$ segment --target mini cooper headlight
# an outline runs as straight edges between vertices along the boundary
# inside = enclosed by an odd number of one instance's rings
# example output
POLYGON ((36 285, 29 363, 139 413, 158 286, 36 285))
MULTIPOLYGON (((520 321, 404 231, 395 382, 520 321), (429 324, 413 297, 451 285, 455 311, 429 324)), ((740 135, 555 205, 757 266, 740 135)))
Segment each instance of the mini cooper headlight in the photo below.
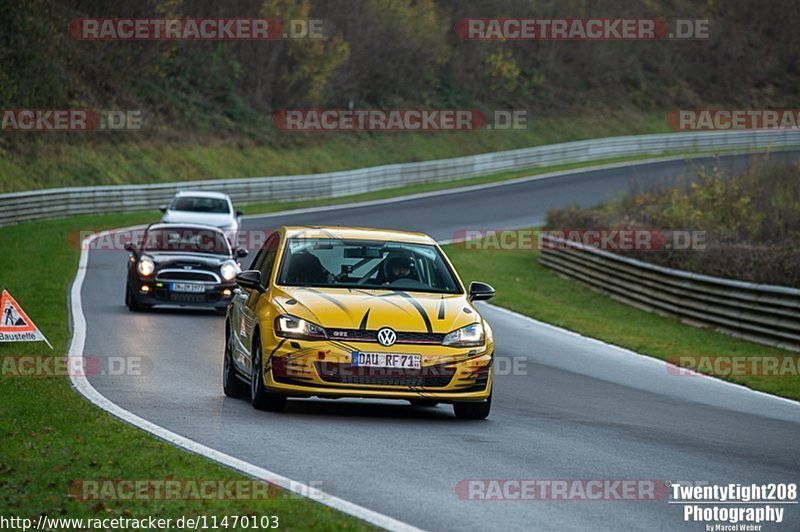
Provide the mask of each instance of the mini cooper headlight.
POLYGON ((300 318, 289 315, 283 315, 276 318, 275 323, 275 331, 277 336, 286 338, 290 338, 310 340, 327 339, 327 333, 324 328, 300 318))
POLYGON ((232 281, 238 273, 238 268, 235 262, 231 261, 227 261, 222 264, 220 268, 220 272, 222 277, 225 281, 232 281))
POLYGON ((143 255, 139 260, 137 266, 137 270, 142 276, 146 277, 151 275, 154 271, 155 265, 152 259, 143 255))
POLYGON ((468 347, 483 346, 485 339, 484 327, 479 323, 475 323, 452 332, 446 335, 442 341, 442 345, 457 347, 468 347))

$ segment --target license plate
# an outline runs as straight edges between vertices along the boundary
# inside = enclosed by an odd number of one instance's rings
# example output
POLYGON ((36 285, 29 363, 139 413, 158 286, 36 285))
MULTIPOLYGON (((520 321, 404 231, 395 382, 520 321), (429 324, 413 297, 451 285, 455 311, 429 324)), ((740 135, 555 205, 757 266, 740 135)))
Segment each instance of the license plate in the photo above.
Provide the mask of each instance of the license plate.
POLYGON ((175 292, 180 292, 201 293, 205 291, 205 287, 203 284, 191 283, 171 283, 171 290, 175 292))
POLYGON ((371 367, 393 368, 414 369, 421 369, 421 355, 415 354, 372 353, 358 352, 352 352, 352 366, 371 367))

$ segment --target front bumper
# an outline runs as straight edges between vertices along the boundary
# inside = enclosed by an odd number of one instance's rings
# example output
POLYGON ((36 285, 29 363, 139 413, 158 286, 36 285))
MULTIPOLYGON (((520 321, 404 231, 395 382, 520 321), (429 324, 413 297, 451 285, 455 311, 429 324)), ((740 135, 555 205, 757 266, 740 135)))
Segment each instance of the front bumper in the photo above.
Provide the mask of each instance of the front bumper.
POLYGON ((409 344, 396 344, 390 348, 374 343, 327 341, 308 341, 285 339, 277 339, 271 351, 271 355, 264 365, 264 383, 269 392, 298 397, 312 396, 332 398, 347 397, 400 399, 424 399, 449 402, 485 401, 491 393, 493 370, 493 344, 477 348, 455 348, 440 346, 409 344), (376 368, 351 365, 353 351, 401 354, 420 354, 421 369, 376 368))
POLYGON ((233 283, 206 284, 204 292, 197 293, 189 292, 177 292, 170 290, 169 282, 150 279, 137 279, 132 291, 133 295, 139 303, 147 305, 172 305, 197 307, 226 308, 232 299, 237 284, 233 283), (147 289, 143 290, 146 285, 147 289))

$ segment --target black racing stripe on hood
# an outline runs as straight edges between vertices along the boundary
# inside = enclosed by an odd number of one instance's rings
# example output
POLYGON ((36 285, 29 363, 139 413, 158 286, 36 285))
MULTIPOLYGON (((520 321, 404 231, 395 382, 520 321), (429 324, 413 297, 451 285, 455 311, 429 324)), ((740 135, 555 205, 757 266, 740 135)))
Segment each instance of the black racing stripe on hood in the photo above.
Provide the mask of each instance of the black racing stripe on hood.
MULTIPOLYGON (((379 295, 362 290, 355 290, 359 293, 363 294, 369 298, 377 298, 381 299, 389 297, 393 297, 397 295, 396 293, 385 294, 379 295)), ((386 300, 387 303, 407 313, 408 313, 407 309, 400 305, 390 300, 386 300)))
POLYGON ((433 333, 432 325, 430 319, 421 304, 410 295, 408 293, 401 291, 394 292, 407 299, 418 312, 422 318, 425 324, 428 333, 433 333))
POLYGON ((444 296, 440 297, 440 301, 437 318, 442 321, 445 317, 445 309, 444 296))
POLYGON ((367 330, 368 319, 370 312, 371 309, 368 308, 364 316, 363 317, 359 327, 360 330, 367 330))
POLYGON ((324 292, 316 290, 312 288, 305 288, 305 290, 318 295, 328 301, 334 304, 349 316, 350 314, 346 306, 342 303, 332 296, 324 292))

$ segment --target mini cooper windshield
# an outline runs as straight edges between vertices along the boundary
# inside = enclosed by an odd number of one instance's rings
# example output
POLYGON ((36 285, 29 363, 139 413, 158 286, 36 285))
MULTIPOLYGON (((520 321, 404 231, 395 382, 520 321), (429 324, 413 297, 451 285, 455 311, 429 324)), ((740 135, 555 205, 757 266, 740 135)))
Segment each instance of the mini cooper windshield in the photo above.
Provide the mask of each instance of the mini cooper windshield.
POLYGON ((151 229, 147 233, 143 248, 144 251, 157 252, 196 253, 203 253, 219 255, 231 255, 231 251, 224 233, 213 229, 205 229, 176 227, 174 228, 165 228, 151 229))
POLYGON ((292 286, 308 286, 332 288, 350 288, 379 289, 460 294, 462 290, 437 247, 432 245, 358 240, 292 238, 288 241, 284 252, 277 284, 292 286))

